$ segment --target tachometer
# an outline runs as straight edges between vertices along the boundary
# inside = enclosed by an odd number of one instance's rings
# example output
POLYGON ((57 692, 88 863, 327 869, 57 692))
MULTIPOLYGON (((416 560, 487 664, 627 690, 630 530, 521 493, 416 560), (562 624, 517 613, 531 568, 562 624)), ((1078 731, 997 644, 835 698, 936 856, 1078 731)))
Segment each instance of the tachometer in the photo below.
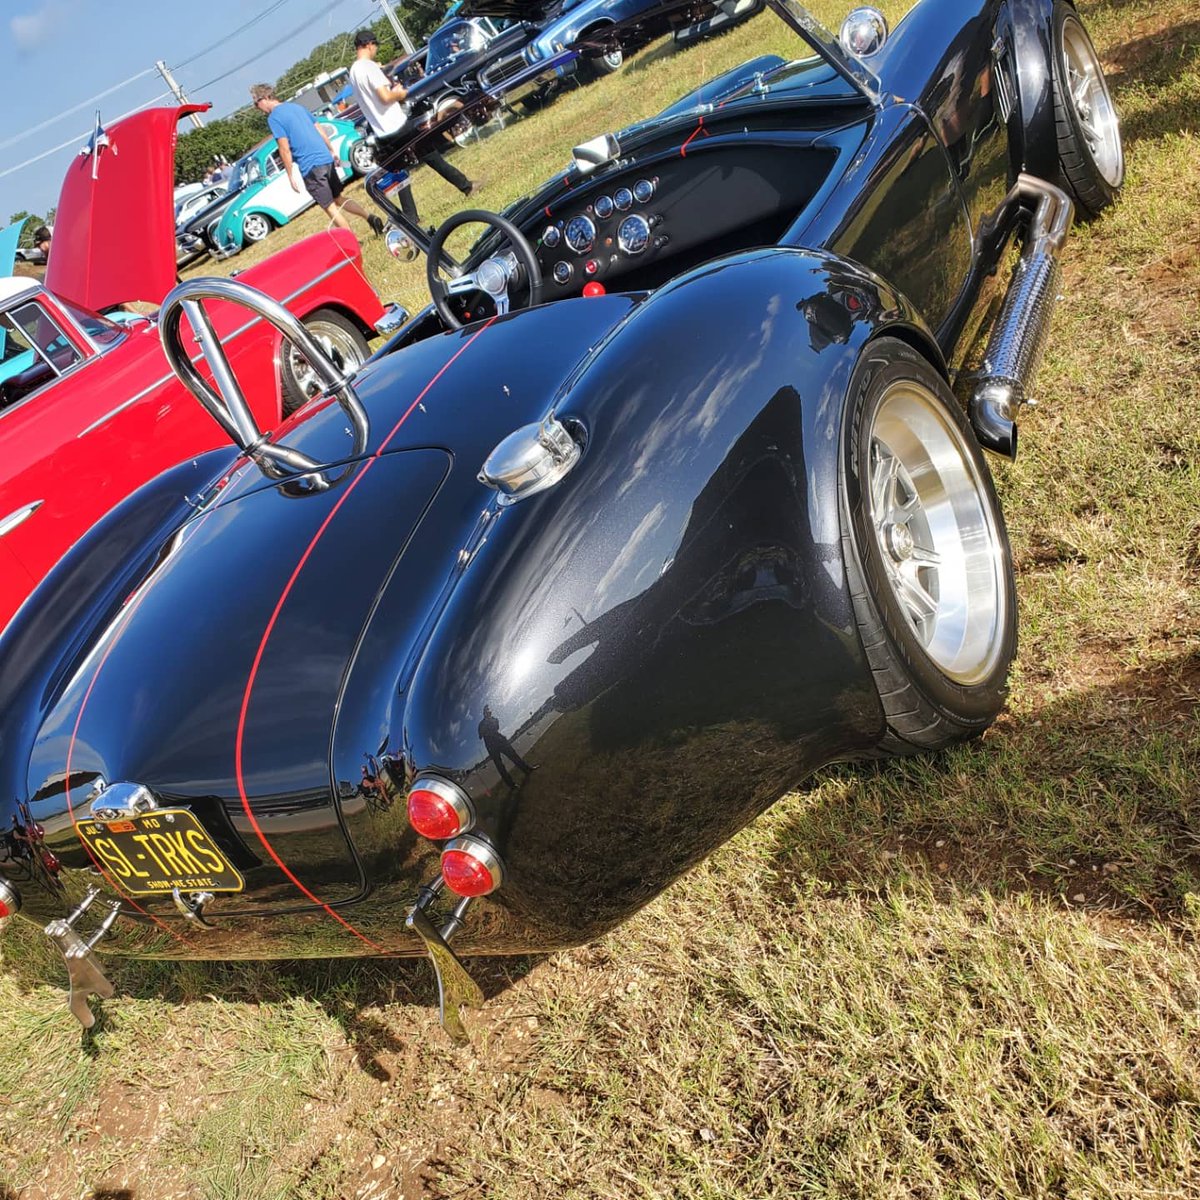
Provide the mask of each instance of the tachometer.
POLYGON ((587 253, 592 247, 596 236, 596 228, 591 219, 583 215, 578 215, 570 219, 566 226, 564 235, 566 243, 571 250, 580 255, 587 253))
POLYGON ((619 249, 630 255, 636 255, 641 253, 647 248, 650 238, 650 224, 640 213, 625 218, 621 223, 618 230, 617 239, 619 249))

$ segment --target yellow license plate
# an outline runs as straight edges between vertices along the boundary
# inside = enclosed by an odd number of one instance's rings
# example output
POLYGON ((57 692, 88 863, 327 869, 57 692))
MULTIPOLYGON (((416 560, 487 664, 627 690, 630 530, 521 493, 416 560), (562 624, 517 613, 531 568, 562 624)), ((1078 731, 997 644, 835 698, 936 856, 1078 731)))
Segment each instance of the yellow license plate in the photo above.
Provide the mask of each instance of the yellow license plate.
POLYGON ((164 809, 108 822, 88 818, 79 822, 77 828, 84 843, 104 868, 128 893, 137 895, 168 894, 177 887, 180 891, 241 892, 245 886, 242 876, 226 859, 193 813, 185 809, 164 809))

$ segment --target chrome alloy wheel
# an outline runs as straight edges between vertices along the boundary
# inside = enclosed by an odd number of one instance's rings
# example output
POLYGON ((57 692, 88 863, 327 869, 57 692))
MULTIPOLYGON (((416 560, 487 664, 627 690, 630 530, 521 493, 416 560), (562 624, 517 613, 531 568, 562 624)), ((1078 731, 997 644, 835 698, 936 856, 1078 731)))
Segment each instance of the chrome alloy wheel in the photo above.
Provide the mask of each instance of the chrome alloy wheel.
POLYGON ((266 238, 271 231, 272 225, 269 219, 265 215, 258 213, 251 213, 245 217, 243 224, 243 236, 247 242, 256 243, 266 238))
POLYGON ((887 582, 925 652, 944 675, 965 686, 988 678, 1003 651, 1008 604, 1002 541, 978 466, 963 435, 937 398, 919 383, 906 379, 887 389, 876 408, 870 433, 869 518, 874 528, 887 582))
MULTIPOLYGON (((356 369, 365 360, 360 349, 350 332, 338 325, 318 319, 306 324, 309 332, 324 350, 331 361, 344 374, 356 369)), ((324 386, 306 358, 290 342, 286 344, 287 361, 286 366, 299 389, 309 398, 317 394, 324 386)))
POLYGON ((1063 54, 1065 62, 1069 100, 1097 170, 1110 187, 1119 187, 1124 177, 1123 153, 1118 116, 1105 79, 1103 70, 1089 37, 1077 18, 1068 15, 1062 26, 1063 54))

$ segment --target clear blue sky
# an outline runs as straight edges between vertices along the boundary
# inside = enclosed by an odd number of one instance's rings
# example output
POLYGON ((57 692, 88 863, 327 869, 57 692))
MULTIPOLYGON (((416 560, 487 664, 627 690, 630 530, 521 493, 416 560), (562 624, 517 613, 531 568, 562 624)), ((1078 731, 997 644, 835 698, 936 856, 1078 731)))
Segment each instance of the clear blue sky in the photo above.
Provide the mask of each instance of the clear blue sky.
MULTIPOLYGON (((0 78, 5 79, 6 118, 0 133, 0 228, 8 224, 9 215, 23 209, 42 214, 55 204, 67 165, 90 134, 98 107, 103 121, 111 121, 167 91, 154 63, 162 58, 192 101, 212 101, 212 116, 221 116, 248 102, 248 85, 261 80, 272 81, 317 45, 342 32, 351 31, 383 15, 376 0, 90 0, 6 0, 0 18, 0 78), (65 142, 66 146, 30 165, 12 169, 65 142), (148 71, 124 86, 122 82, 148 71)), ((174 103, 169 96, 156 103, 174 103)))

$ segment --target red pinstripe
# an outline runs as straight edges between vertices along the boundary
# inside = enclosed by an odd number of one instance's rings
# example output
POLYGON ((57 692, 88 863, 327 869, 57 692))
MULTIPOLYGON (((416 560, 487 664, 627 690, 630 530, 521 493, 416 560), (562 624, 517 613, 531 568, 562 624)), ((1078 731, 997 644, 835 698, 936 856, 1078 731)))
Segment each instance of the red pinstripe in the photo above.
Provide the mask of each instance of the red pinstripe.
POLYGON ((244 741, 249 703, 266 648, 283 607, 305 565, 337 514, 366 475, 376 464, 395 435, 433 387, 449 368, 482 334, 496 320, 494 316, 471 336, 439 370, 406 410, 372 456, 363 464, 309 542, 288 579, 264 630, 248 676, 239 716, 235 746, 235 777, 244 812, 259 841, 272 860, 295 887, 307 898, 322 909, 354 936, 379 954, 388 953, 364 934, 306 887, 288 867, 272 845, 256 819, 247 794, 244 776, 244 741))

